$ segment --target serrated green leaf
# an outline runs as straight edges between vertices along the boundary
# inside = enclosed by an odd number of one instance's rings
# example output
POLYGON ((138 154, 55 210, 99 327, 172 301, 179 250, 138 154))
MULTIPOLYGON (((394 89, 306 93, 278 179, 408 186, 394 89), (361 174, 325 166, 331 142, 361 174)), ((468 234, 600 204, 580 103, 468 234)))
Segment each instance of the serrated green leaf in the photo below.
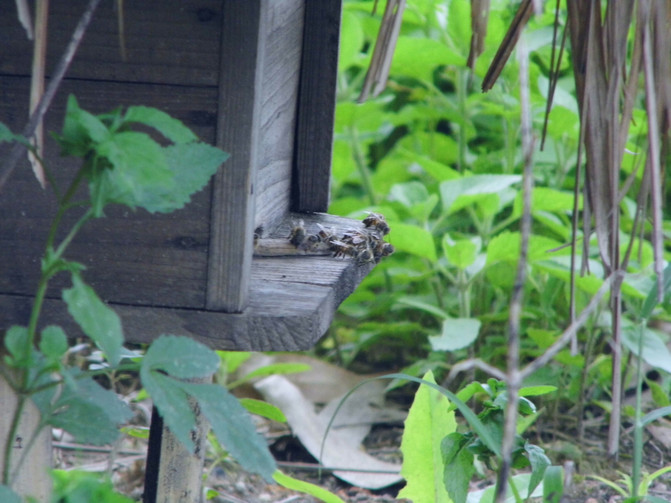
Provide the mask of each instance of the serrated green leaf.
POLYGON ((467 347, 474 343, 479 333, 481 322, 473 318, 450 318, 443 320, 441 336, 430 336, 429 339, 431 346, 434 351, 453 351, 467 347))
MULTIPOLYGON (((447 503, 452 501, 448 495, 444 482, 445 467, 441 450, 441 441, 448 434, 456 431, 456 422, 453 412, 448 412, 449 402, 442 394, 425 386, 420 386, 406 418, 401 446, 403 461, 401 472, 407 483, 399 494, 399 498, 407 498, 417 502, 447 503)), ((435 384, 432 372, 430 370, 424 377, 425 381, 435 384)))
POLYGON ((62 296, 67 305, 70 314, 80 326, 84 332, 105 354, 111 365, 115 366, 119 363, 121 356, 121 348, 124 341, 120 318, 112 309, 105 305, 92 288, 84 283, 79 274, 72 274, 72 288, 63 290, 62 296))
POLYGON ((179 120, 160 110, 155 108, 143 106, 129 106, 122 120, 126 123, 140 123, 152 127, 157 130, 168 139, 176 144, 197 141, 198 137, 186 126, 179 120))
POLYGON ((453 501, 457 503, 465 502, 467 498, 470 481, 475 473, 475 468, 473 463, 474 457, 472 453, 466 449, 467 441, 466 437, 462 433, 454 432, 447 435, 441 443, 441 449, 445 468, 444 479, 445 488, 453 501))
POLYGON ((450 264, 455 267, 462 270, 467 268, 475 262, 480 248, 479 243, 473 239, 462 239, 454 241, 446 234, 443 238, 443 248, 445 256, 450 264))
POLYGON ((239 400, 241 404, 248 411, 253 414, 261 416, 277 422, 286 422, 287 420, 285 416, 281 410, 275 406, 266 402, 259 400, 248 398, 241 398, 239 400))
MULTIPOLYGON (((113 443, 119 435, 119 425, 129 420, 132 416, 132 411, 116 394, 103 388, 91 378, 80 378, 80 373, 78 369, 70 370, 69 376, 61 387, 50 387, 31 396, 46 421, 54 427, 64 429, 74 436, 79 442, 100 445, 113 443)), ((49 378, 45 378, 40 384, 45 384, 49 378)))
POLYGON ((532 470, 528 488, 528 494, 532 494, 535 489, 543 480, 544 475, 547 468, 551 463, 544 450, 538 446, 526 443, 524 448, 527 453, 532 470))
POLYGON ((315 497, 326 503, 345 503, 342 499, 330 492, 320 486, 296 479, 285 474, 278 470, 273 473, 273 479, 280 485, 291 490, 301 492, 315 497))
POLYGON ((80 108, 76 99, 73 95, 69 95, 67 105, 62 135, 56 137, 60 144, 63 155, 69 155, 79 157, 84 157, 91 149, 93 144, 103 142, 109 137, 110 133, 108 129, 102 121, 94 115, 80 108))
POLYGON ((47 327, 41 332, 41 336, 39 346, 41 352, 48 358, 59 359, 64 355, 68 348, 67 336, 61 327, 52 325, 47 327))
POLYGON ((165 423, 171 431, 187 450, 193 453, 195 446, 191 434, 196 425, 192 405, 189 401, 186 393, 180 385, 180 381, 152 369, 143 363, 140 370, 140 375, 143 386, 147 390, 165 423))
POLYGON ((206 377, 212 375, 218 368, 220 360, 217 354, 202 344, 190 338, 171 335, 162 335, 151 344, 146 353, 142 362, 142 368, 148 371, 160 370, 174 377, 185 379, 206 377))
POLYGON ((207 419, 218 440, 222 443, 235 459, 247 470, 261 475, 268 481, 272 481, 272 476, 276 469, 276 463, 269 451, 265 439, 257 433, 248 413, 235 397, 221 386, 213 384, 200 384, 188 383, 179 381, 178 385, 198 402, 198 406, 207 419))

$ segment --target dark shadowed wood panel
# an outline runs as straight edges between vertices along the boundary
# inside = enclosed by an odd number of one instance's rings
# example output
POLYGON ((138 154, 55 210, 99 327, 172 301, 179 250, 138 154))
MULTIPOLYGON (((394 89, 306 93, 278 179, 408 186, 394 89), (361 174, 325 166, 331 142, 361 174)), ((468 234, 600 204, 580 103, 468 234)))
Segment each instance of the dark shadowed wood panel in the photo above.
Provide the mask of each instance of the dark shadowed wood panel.
MULTIPOLYGON (((86 265, 85 278, 106 301, 155 306, 204 307, 209 232, 210 190, 206 186, 184 209, 168 215, 152 215, 142 210, 133 211, 119 206, 109 207, 104 218, 89 222, 73 243, 67 257, 86 265)), ((56 208, 55 199, 50 190, 42 191, 25 161, 14 173, 0 195, 0 292, 27 295, 34 294, 39 274, 39 262, 50 223, 56 208)), ((217 93, 215 89, 103 82, 67 81, 46 118, 46 131, 57 131, 61 129, 67 93, 76 93, 81 107, 96 113, 108 111, 120 105, 143 104, 160 108, 183 121, 205 141, 213 143, 217 93)), ((22 127, 26 117, 29 84, 27 78, 0 76, 0 120, 16 131, 22 127)), ((77 159, 60 157, 57 145, 49 138, 46 143, 46 158, 61 190, 69 183, 77 168, 77 159)), ((49 296, 60 297, 60 288, 70 285, 68 275, 62 274, 55 278, 49 296)), ((75 221, 73 216, 65 219, 64 228, 68 228, 75 221)), ((7 150, 0 144, 0 156, 7 150)))
MULTIPOLYGON (((189 336, 213 348, 262 351, 277 350, 305 350, 313 346, 329 327, 337 307, 356 287, 372 268, 373 264, 360 264, 348 259, 303 256, 297 257, 255 258, 252 263, 249 303, 243 313, 228 313, 176 308, 155 309, 142 306, 111 305, 122 318, 127 338, 135 342, 149 342, 163 333, 189 336)), ((0 327, 26 320, 29 313, 30 299, 0 294, 0 327)), ((45 306, 44 324, 53 323, 64 325, 69 334, 77 332, 67 314, 62 302, 51 300, 45 306)), ((306 225, 313 226, 316 222, 339 228, 350 228, 360 226, 361 222, 325 215, 305 215, 306 225)), ((290 215, 288 220, 279 226, 277 234, 282 236, 291 219, 299 215, 290 215)))
POLYGON ((305 9, 305 25, 300 89, 298 103, 295 156, 295 166, 292 197, 292 210, 304 212, 326 211, 329 203, 331 157, 332 153, 335 101, 342 0, 323 0, 321 1, 307 1, 305 9))
POLYGON ((263 70, 260 145, 256 183, 256 225, 262 224, 269 229, 289 212, 295 129, 296 125, 295 120, 297 105, 303 37, 304 9, 304 0, 275 0, 270 3, 268 15, 268 27, 265 40, 265 62, 263 70))
MULTIPOLYGON (((123 1, 124 14, 126 61, 121 58, 116 6, 117 2, 110 1, 102 2, 97 10, 87 33, 68 73, 71 78, 189 85, 194 86, 216 86, 218 81, 221 16, 221 0, 163 0, 159 1, 123 1)), ((11 1, 0 1, 0 74, 30 75, 32 45, 17 19, 15 3, 11 1)), ((84 0, 51 1, 48 31, 47 75, 52 71, 88 2, 84 0)))
POLYGON ((211 240, 207 287, 207 309, 239 313, 247 303, 252 251, 252 240, 254 225, 254 183, 258 159, 261 95, 264 58, 264 38, 269 1, 263 0, 251 0, 246 2, 230 1, 224 2, 221 51, 221 72, 219 90, 219 109, 217 135, 217 144, 232 155, 225 167, 215 176, 211 220, 211 240))

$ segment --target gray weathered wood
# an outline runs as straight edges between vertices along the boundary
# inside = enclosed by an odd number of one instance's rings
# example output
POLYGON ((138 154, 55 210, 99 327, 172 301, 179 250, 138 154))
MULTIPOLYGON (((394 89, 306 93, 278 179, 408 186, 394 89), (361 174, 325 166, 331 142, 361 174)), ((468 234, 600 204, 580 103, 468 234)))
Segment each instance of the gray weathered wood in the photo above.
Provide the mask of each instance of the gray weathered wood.
MULTIPOLYGON (((49 501, 52 485, 50 473, 52 457, 51 450, 51 428, 43 428, 30 447, 30 440, 40 420, 40 414, 36 406, 29 399, 26 403, 16 434, 13 439, 8 437, 17 402, 16 395, 4 379, 0 376, 0 454, 0 473, 4 472, 4 452, 7 441, 12 444, 12 456, 11 460, 12 474, 19 463, 21 464, 14 477, 10 474, 13 480, 10 485, 15 492, 23 496, 33 496, 38 502, 49 501)), ((11 369, 4 367, 2 372, 11 374, 11 369)), ((5 365, 0 359, 0 367, 5 365)))
MULTIPOLYGON (((68 251, 67 258, 78 261, 87 266, 84 276, 105 300, 124 303, 201 308, 205 305, 205 295, 209 234, 210 192, 207 188, 195 195, 184 209, 168 215, 152 215, 143 210, 132 211, 117 205, 106 209, 106 217, 87 223, 68 251)), ((41 190, 26 160, 23 165, 15 171, 0 199, 0 292, 27 295, 34 295, 40 271, 39 263, 50 223, 56 211, 56 201, 51 189, 41 190)), ((121 105, 142 104, 159 107, 182 120, 205 141, 214 142, 217 89, 196 87, 186 89, 182 87, 134 84, 130 93, 128 84, 67 80, 46 118, 46 131, 61 131, 67 95, 75 92, 82 107, 95 113, 106 112, 121 105)), ((28 105, 29 78, 1 76, 0 81, 0 120, 16 131, 22 127, 28 105)), ((79 159, 61 157, 55 141, 45 143, 48 166, 62 190, 69 184, 79 166, 79 159)), ((55 278, 48 295, 60 297, 60 289, 70 284, 66 273, 55 278)), ((63 230, 74 224, 75 216, 70 215, 63 221, 63 230)), ((0 144, 0 159, 5 151, 7 144, 0 144)))
POLYGON ((310 1, 306 2, 305 11, 305 23, 300 90, 298 104, 295 149, 295 167, 292 191, 292 210, 302 212, 326 211, 329 203, 330 183, 330 176, 333 136, 341 9, 342 0, 325 0, 320 2, 310 1))
MULTIPOLYGON (((254 258, 251 271, 249 304, 242 313, 225 313, 191 309, 164 308, 160 309, 149 306, 110 304, 121 317, 126 335, 130 341, 148 343, 162 334, 187 335, 213 348, 262 351, 279 350, 292 351, 309 349, 323 336, 332 321, 337 307, 356 287, 370 271, 374 265, 353 260, 324 256, 254 258)), ((0 326, 8 326, 15 323, 26 323, 32 299, 0 294, 0 326)), ((310 231, 317 221, 328 227, 351 229, 362 224, 357 221, 323 214, 301 215, 292 214, 271 236, 287 236, 293 219, 302 218, 310 231)), ((71 335, 79 333, 61 301, 49 298, 45 303, 42 324, 62 324, 71 335)))
POLYGON ((247 303, 254 223, 254 186, 258 154, 262 81, 264 58, 264 36, 269 3, 265 0, 252 0, 243 2, 225 2, 223 15, 217 144, 231 154, 231 158, 215 177, 210 232, 210 242, 206 305, 208 309, 235 312, 241 311, 247 303))
POLYGON ((156 488, 156 498, 154 503, 199 503, 203 501, 202 494, 202 477, 205 455, 207 450, 206 442, 209 425, 196 403, 191 399, 196 423, 196 427, 192 434, 192 439, 195 445, 195 449, 193 453, 186 449, 168 427, 164 425, 161 435, 160 463, 156 488))
MULTIPOLYGON (((122 60, 119 48, 116 2, 103 2, 97 10, 90 27, 68 73, 68 78, 184 85, 191 86, 216 86, 218 81, 219 59, 219 41, 222 0, 163 0, 151 4, 150 9, 145 2, 123 2, 127 62, 122 60)), ((30 75, 32 45, 17 19, 15 3, 3 0, 0 4, 0 32, 2 40, 0 63, 0 74, 30 75)), ((69 0, 65 2, 50 2, 47 55, 47 74, 53 69, 87 3, 85 0, 69 0)))
POLYGON ((287 215, 290 207, 290 196, 294 151, 294 141, 296 122, 296 115, 302 50, 304 14, 304 0, 275 0, 270 3, 268 16, 270 20, 265 37, 265 64, 263 70, 263 75, 261 118, 261 142, 259 146, 258 167, 255 185, 256 200, 255 211, 255 226, 262 225, 271 228, 287 215))

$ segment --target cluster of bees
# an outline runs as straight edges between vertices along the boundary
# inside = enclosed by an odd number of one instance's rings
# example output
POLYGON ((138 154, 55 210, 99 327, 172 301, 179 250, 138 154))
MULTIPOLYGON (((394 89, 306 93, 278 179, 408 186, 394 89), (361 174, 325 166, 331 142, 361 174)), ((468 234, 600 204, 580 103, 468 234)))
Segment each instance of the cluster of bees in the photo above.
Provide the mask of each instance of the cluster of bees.
POLYGON ((383 215, 376 213, 371 213, 363 220, 364 228, 347 230, 338 233, 335 229, 329 229, 317 223, 318 232, 311 234, 306 231, 303 221, 295 222, 289 236, 289 242, 299 250, 307 253, 328 250, 334 257, 350 257, 362 263, 373 262, 377 263, 384 257, 391 255, 395 248, 383 239, 391 230, 383 215))

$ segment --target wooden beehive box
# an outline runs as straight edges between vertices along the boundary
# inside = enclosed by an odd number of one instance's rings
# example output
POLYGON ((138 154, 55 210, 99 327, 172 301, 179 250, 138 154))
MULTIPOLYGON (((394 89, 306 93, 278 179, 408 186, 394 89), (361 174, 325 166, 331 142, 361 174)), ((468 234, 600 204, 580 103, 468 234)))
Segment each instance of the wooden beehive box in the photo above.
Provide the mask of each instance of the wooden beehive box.
MULTIPOLYGON (((82 108, 98 114, 116 107, 141 104, 159 108, 181 120, 203 139, 232 154, 206 189, 197 194, 184 209, 165 216, 110 206, 104 218, 86 224, 67 256, 88 266, 83 278, 121 315, 127 340, 146 343, 163 333, 188 335, 218 349, 271 350, 308 349, 326 330, 339 303, 353 290, 373 265, 329 257, 253 258, 253 231, 261 224, 270 236, 287 237, 292 221, 300 217, 309 225, 351 226, 358 223, 324 214, 328 201, 341 0, 163 0, 159 2, 124 2, 126 62, 121 60, 117 16, 110 1, 101 4, 46 120, 46 131, 61 130, 67 94, 75 94, 82 108)), ((26 163, 16 170, 0 194, 0 329, 27 322, 48 227, 56 206, 52 193, 39 187, 26 163)), ((13 2, 0 2, 0 121, 19 132, 27 119, 32 44, 17 21, 13 2)), ((52 2, 50 11, 47 74, 53 69, 86 3, 82 0, 52 2)), ((61 324, 74 331, 59 294, 70 283, 66 274, 57 277, 48 295, 42 322, 61 324)), ((61 185, 73 176, 76 159, 59 157, 55 143, 47 141, 45 159, 61 185)))

